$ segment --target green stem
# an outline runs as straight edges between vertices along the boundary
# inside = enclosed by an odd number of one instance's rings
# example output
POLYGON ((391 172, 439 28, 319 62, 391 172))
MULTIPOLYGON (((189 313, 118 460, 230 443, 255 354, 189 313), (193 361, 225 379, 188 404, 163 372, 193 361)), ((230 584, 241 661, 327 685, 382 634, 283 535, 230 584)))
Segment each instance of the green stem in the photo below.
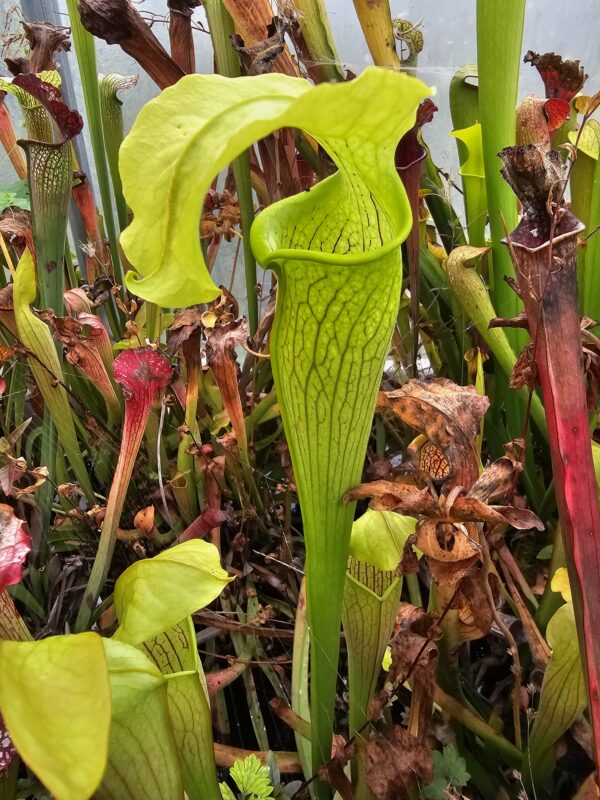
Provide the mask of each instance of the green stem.
POLYGON ((120 259, 120 254, 114 219, 109 177, 105 153, 96 60, 94 37, 82 25, 77 5, 77 0, 66 0, 70 20, 71 32, 75 47, 85 105, 88 119, 88 126, 92 147, 104 218, 111 250, 116 279, 120 284, 124 283, 120 259))
POLYGON ((508 764, 515 767, 521 764, 523 755, 521 751, 508 740, 499 734, 492 726, 472 712, 461 702, 445 692, 437 685, 434 692, 434 700, 442 709, 465 727, 490 744, 503 756, 508 764))

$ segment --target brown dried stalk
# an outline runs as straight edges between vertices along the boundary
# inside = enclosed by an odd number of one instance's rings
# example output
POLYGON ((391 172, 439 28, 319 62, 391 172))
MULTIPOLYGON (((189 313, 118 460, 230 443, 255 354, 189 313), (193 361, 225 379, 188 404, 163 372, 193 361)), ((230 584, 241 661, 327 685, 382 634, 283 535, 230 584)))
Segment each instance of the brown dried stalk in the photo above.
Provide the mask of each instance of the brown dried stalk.
POLYGON ((133 6, 129 0, 79 0, 78 6, 83 26, 92 34, 110 44, 118 44, 123 50, 137 61, 144 70, 161 89, 176 83, 185 74, 182 69, 169 55, 152 32, 137 10, 133 6))
POLYGON ((190 74, 195 72, 195 51, 192 30, 191 19, 194 8, 199 6, 201 0, 167 0, 167 4, 170 11, 169 24, 169 32, 171 55, 173 59, 185 73, 190 74))

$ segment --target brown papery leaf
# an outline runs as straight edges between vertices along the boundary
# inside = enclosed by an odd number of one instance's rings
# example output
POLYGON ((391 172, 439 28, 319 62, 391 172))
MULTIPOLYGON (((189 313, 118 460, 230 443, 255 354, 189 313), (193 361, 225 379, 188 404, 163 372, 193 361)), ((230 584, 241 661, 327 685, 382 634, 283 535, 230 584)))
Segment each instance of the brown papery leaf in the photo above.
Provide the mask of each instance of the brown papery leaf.
POLYGON ((256 75, 268 72, 270 63, 283 53, 285 48, 285 35, 288 26, 287 21, 275 16, 266 28, 266 38, 254 44, 246 46, 241 36, 234 34, 231 38, 233 47, 238 53, 248 75, 256 75))
POLYGON ((375 800, 396 800, 407 795, 418 787, 431 783, 433 775, 433 764, 429 747, 422 741, 410 735, 405 729, 398 725, 394 725, 371 739, 362 753, 365 769, 367 783, 375 800))
POLYGON ((376 510, 396 510, 400 513, 412 516, 425 515, 440 515, 439 506, 426 488, 421 490, 411 485, 380 480, 362 484, 350 490, 344 497, 344 503, 364 499, 371 499, 370 507, 376 510))
POLYGON ((247 440, 244 414, 238 384, 238 368, 235 350, 247 341, 249 333, 248 325, 245 319, 241 318, 225 325, 218 325, 205 331, 206 341, 206 354, 208 363, 212 370, 220 392, 224 407, 230 419, 239 447, 243 450, 247 450, 247 440))
POLYGON ((517 478, 523 468, 523 463, 507 455, 503 456, 484 469, 469 491, 469 496, 486 502, 490 500, 505 496, 514 486, 517 478))
POLYGON ((480 551, 479 540, 479 532, 477 527, 474 523, 459 524, 438 520, 425 520, 418 525, 416 535, 416 547, 429 558, 441 562, 455 563, 466 560, 478 555, 480 551))
POLYGON ((53 25, 48 22, 33 22, 22 20, 24 34, 30 46, 30 59, 29 68, 31 72, 36 73, 46 70, 58 69, 53 55, 57 52, 63 52, 70 51, 71 45, 69 38, 69 29, 53 25))
POLYGON ((544 83, 546 98, 558 98, 569 102, 581 89, 588 76, 578 60, 564 60, 560 55, 553 53, 538 54, 530 50, 525 54, 524 63, 529 63, 537 69, 544 83))
POLYGON ((328 784, 332 787, 342 800, 354 800, 354 794, 351 783, 344 770, 349 758, 349 754, 347 751, 345 739, 341 736, 334 734, 332 748, 332 758, 327 762, 319 767, 318 774, 322 781, 328 784))
POLYGON ((537 371, 533 354, 533 344, 529 343, 521 352, 516 361, 509 378, 509 384, 512 389, 519 389, 525 387, 532 390, 538 387, 538 380, 537 371))
POLYGON ((507 524, 520 530, 528 530, 534 528, 538 530, 544 530, 544 525, 537 515, 532 511, 511 506, 488 506, 476 497, 465 496, 457 498, 452 507, 451 516, 453 520, 465 522, 485 522, 492 526, 503 524, 507 524))
POLYGON ((474 570, 477 564, 480 560, 480 556, 476 555, 471 558, 458 562, 446 562, 440 561, 430 558, 428 562, 432 580, 437 586, 444 587, 454 587, 474 570))
POLYGON ((577 111, 587 117, 591 116, 597 109, 600 105, 600 91, 592 96, 584 96, 578 97, 575 101, 575 107, 577 111))
POLYGON ((474 386, 462 387, 445 378, 436 378, 429 381, 412 379, 397 391, 379 393, 378 408, 390 410, 407 424, 424 434, 443 452, 450 466, 449 482, 453 485, 462 485, 468 489, 475 481, 479 472, 479 460, 475 444, 483 417, 489 406, 488 398, 478 394, 474 386))
POLYGON ((506 522, 514 528, 520 530, 529 530, 533 529, 541 531, 545 529, 544 523, 540 519, 534 512, 528 509, 522 509, 515 506, 491 506, 490 508, 496 513, 500 514, 506 522))
MULTIPOLYGON (((223 4, 233 19, 237 33, 241 36, 246 47, 260 45, 265 39, 265 35, 269 36, 268 29, 273 19, 273 4, 268 0, 221 0, 223 4)), ((293 76, 299 76, 299 69, 286 46, 276 57, 271 66, 274 71, 293 76)))
POLYGON ((169 329, 167 352, 172 356, 191 337, 202 327, 202 313, 198 307, 192 307, 178 313, 175 318, 169 329))
MULTIPOLYGON (((494 619, 485 588, 485 579, 481 569, 474 569, 462 580, 457 598, 460 626, 460 636, 463 641, 471 641, 481 638, 490 632, 494 619)), ((489 579, 493 595, 496 600, 499 595, 499 582, 495 574, 490 574, 489 579)))

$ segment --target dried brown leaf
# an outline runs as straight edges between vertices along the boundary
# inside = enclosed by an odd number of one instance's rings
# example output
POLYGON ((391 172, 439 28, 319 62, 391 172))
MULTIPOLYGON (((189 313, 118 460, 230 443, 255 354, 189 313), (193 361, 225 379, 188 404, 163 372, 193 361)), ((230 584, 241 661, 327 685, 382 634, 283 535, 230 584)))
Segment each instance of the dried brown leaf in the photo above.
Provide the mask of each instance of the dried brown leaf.
POLYGON ((429 783, 433 776, 433 765, 430 749, 426 743, 410 735, 405 729, 398 725, 394 725, 373 737, 361 753, 364 763, 367 784, 375 800, 396 800, 407 795, 418 787, 429 783))
POLYGON ((367 498, 371 500, 370 507, 376 510, 396 510, 400 513, 412 516, 439 514, 439 505, 431 496, 428 489, 419 489, 408 484, 380 480, 362 484, 350 490, 344 497, 344 502, 349 502, 367 498))
POLYGON ((441 562, 455 563, 470 559, 480 553, 479 538, 479 532, 477 526, 471 522, 466 524, 440 520, 427 519, 419 523, 416 532, 416 545, 418 549, 431 559, 441 562))
POLYGON ((484 469, 469 491, 469 496, 486 502, 490 500, 505 496, 514 486, 517 478, 523 468, 523 463, 506 454, 484 469))
POLYGON ((407 424, 426 435, 429 440, 443 452, 450 466, 450 482, 454 485, 460 484, 468 488, 477 479, 479 460, 475 444, 483 417, 489 406, 488 399, 478 394, 474 386, 462 387, 445 378, 436 378, 429 381, 413 379, 398 390, 380 394, 378 398, 378 409, 390 409, 407 424))

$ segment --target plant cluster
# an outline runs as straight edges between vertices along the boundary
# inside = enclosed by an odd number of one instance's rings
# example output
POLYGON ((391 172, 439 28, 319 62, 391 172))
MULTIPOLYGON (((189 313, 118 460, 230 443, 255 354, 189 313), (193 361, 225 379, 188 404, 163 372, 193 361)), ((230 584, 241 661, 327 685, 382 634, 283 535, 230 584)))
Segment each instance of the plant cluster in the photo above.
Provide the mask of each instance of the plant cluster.
POLYGON ((598 229, 600 225, 600 93, 588 95, 580 62, 523 50, 524 0, 477 0, 478 62, 456 72, 447 99, 453 119, 464 208, 455 209, 456 187, 425 143, 437 110, 431 88, 412 76, 427 38, 420 25, 392 17, 388 1, 354 0, 355 17, 375 64, 356 77, 340 64, 324 0, 286 0, 274 15, 269 0, 202 0, 206 29, 195 20, 200 0, 168 0, 170 52, 160 44, 142 7, 128 0, 68 0, 70 29, 31 19, 5 37, 5 63, 12 77, 0 78, 0 140, 16 174, 0 197, 0 800, 124 800, 330 800, 588 798, 600 796, 594 770, 600 756, 600 570, 597 417, 600 383, 598 229), (121 92, 135 93, 137 76, 97 75, 94 38, 126 51, 161 90, 124 134, 121 92), (56 61, 73 41, 86 109, 70 109, 56 61), (196 29, 212 42, 216 74, 195 73, 196 29), (540 74, 540 92, 516 103, 521 61, 540 74), (87 123, 96 179, 85 175, 81 133, 87 123), (17 140, 13 116, 21 111, 27 138, 17 140))

